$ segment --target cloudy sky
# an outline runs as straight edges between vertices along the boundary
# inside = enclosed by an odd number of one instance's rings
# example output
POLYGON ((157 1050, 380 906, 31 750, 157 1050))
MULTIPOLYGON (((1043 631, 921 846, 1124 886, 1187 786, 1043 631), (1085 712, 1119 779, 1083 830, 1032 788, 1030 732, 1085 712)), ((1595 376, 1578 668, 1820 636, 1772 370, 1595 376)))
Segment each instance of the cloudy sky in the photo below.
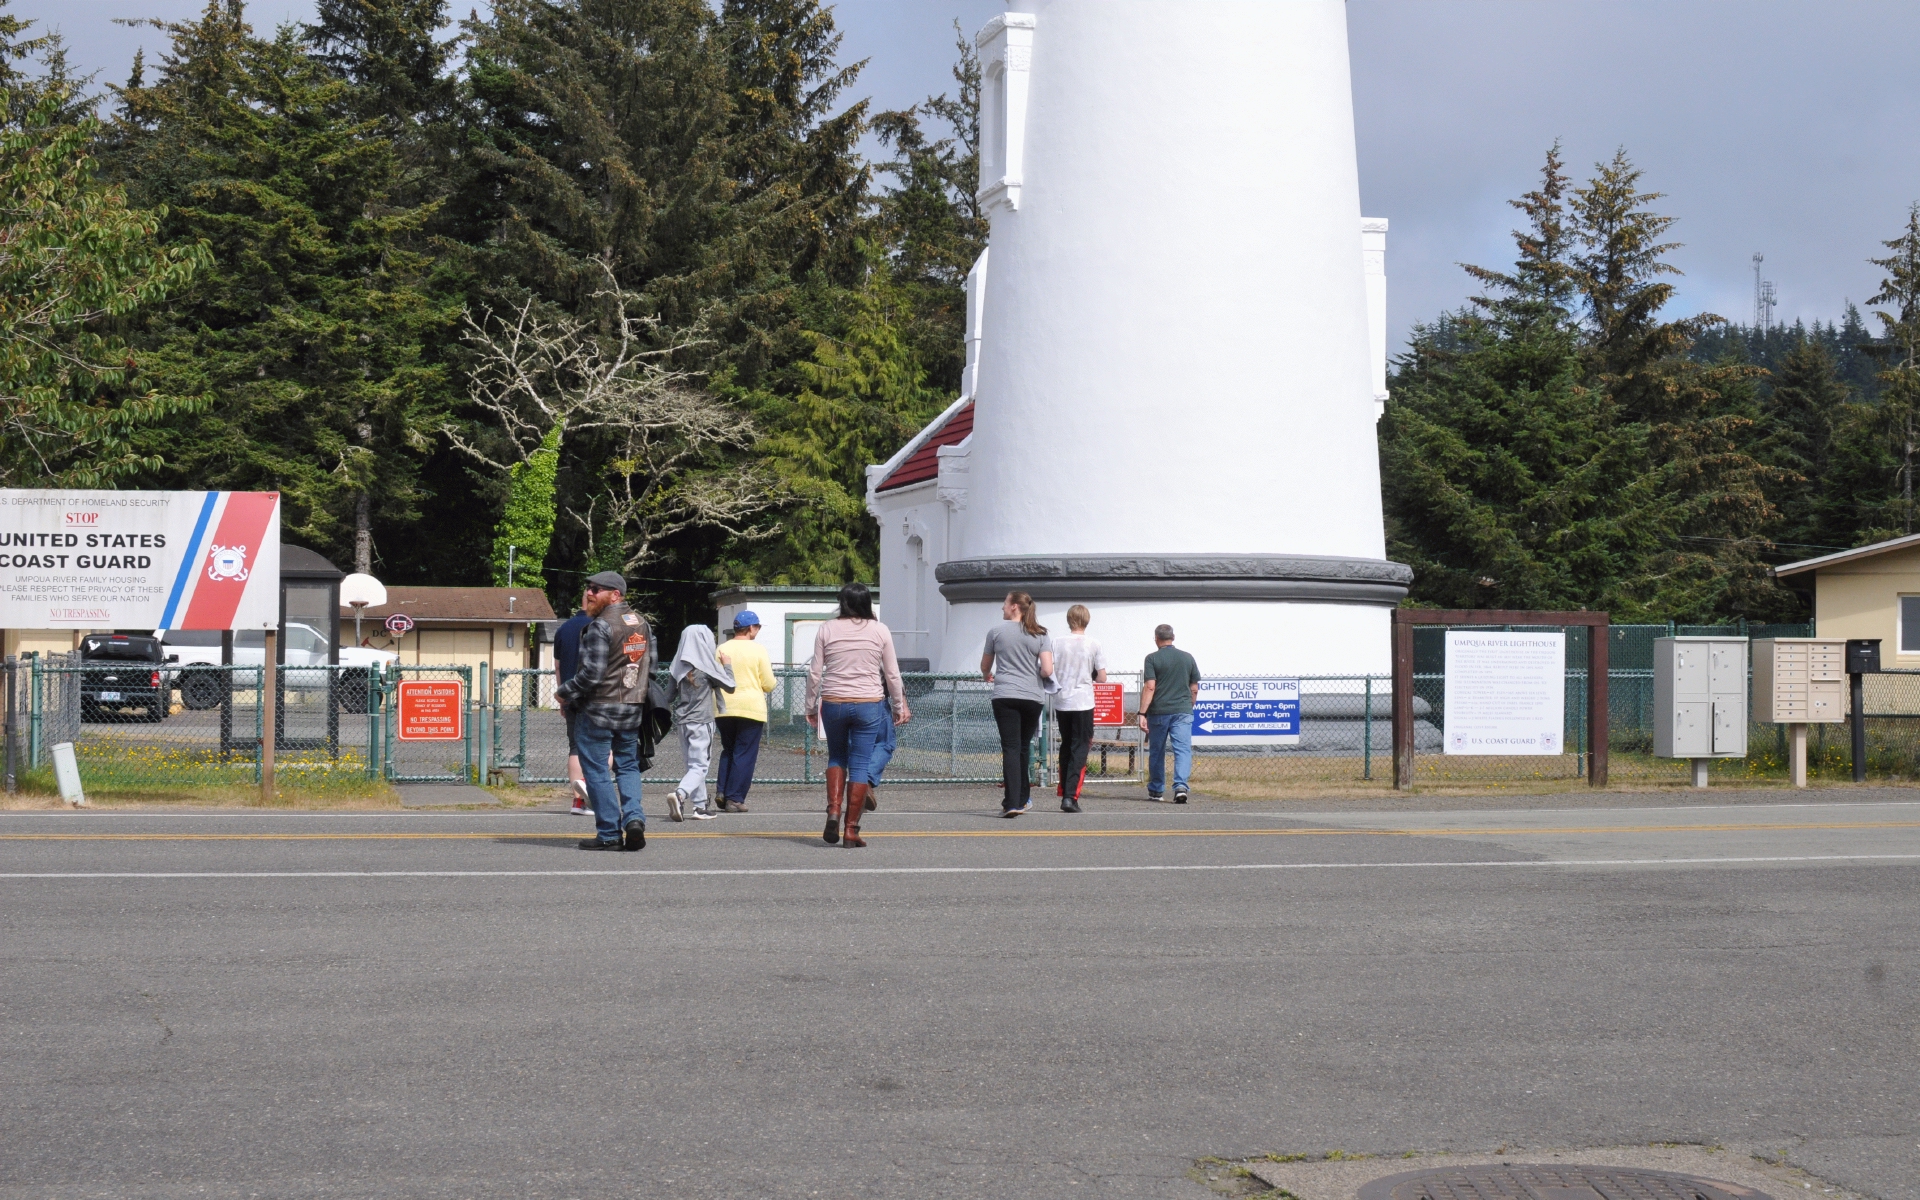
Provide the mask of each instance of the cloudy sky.
MULTIPOLYGON (((1351 0, 1348 6, 1362 192, 1367 215, 1390 218, 1389 277, 1396 346, 1410 325, 1461 303, 1468 290, 1457 262, 1505 263, 1514 214, 1504 202, 1530 187, 1546 148, 1557 138, 1580 175, 1622 145, 1646 172, 1645 187, 1667 194, 1657 207, 1678 218, 1680 310, 1750 319, 1753 252, 1764 253, 1782 318, 1833 319, 1848 298, 1860 303, 1878 288, 1879 274, 1865 260, 1902 226, 1908 204, 1920 199, 1920 74, 1910 65, 1911 47, 1920 43, 1920 6, 1901 0, 1351 0)), ((1006 5, 975 0, 842 0, 836 7, 848 59, 870 59, 859 90, 881 107, 901 106, 950 86, 954 18, 970 32, 1006 5)), ((192 15, 197 0, 13 0, 12 12, 62 30, 78 64, 119 82, 137 45, 155 49, 155 33, 115 26, 113 18, 192 15)), ((259 26, 307 16, 311 6, 298 0, 258 0, 251 9, 259 26)))

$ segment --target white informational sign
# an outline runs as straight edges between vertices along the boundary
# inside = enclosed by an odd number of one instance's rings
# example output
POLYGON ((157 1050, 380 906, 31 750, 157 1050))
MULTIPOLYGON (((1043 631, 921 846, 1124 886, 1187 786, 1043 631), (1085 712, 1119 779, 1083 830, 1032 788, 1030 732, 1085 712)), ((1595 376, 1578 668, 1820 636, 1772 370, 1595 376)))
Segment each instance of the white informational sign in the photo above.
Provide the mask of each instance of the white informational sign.
POLYGON ((1509 633, 1448 630, 1445 645, 1444 733, 1445 753, 1465 755, 1558 755, 1564 751, 1565 697, 1565 633, 1509 633))
POLYGON ((1300 741, 1300 695, 1298 679, 1222 679, 1200 681, 1193 708, 1191 734, 1195 745, 1293 745, 1300 741))
POLYGON ((275 629, 279 620, 279 493, 91 491, 0 489, 0 629, 275 629))

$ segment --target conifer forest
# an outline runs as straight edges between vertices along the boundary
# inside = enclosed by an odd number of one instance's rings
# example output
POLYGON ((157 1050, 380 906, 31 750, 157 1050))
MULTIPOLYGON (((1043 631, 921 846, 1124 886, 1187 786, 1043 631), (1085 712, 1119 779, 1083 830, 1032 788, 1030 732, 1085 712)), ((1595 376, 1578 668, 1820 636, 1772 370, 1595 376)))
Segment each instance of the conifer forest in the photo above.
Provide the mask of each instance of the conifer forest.
MULTIPOLYGON (((620 568, 647 605, 675 623, 694 618, 717 583, 815 584, 876 577, 876 532, 863 504, 866 465, 883 461, 957 394, 963 358, 963 280, 988 235, 974 198, 979 69, 960 30, 948 90, 904 111, 871 111, 825 4, 802 0, 495 0, 489 12, 454 22, 443 0, 319 0, 313 24, 255 29, 240 0, 212 0, 195 21, 153 23, 168 47, 117 81, 74 76, 56 39, 9 15, 0 0, 0 405, 0 486, 279 490, 287 538, 393 584, 505 584, 547 587, 562 612, 590 572, 620 568)), ((1554 147, 1516 208, 1513 263, 1467 267, 1474 297, 1458 311, 1433 314, 1394 357, 1379 441, 1390 556, 1415 568, 1414 601, 1447 607, 1606 608, 1616 621, 1804 620, 1806 600, 1771 580, 1768 566, 1915 531, 1914 465, 1920 402, 1920 208, 1886 213, 1886 242, 1859 248, 1880 267, 1879 292, 1822 323, 1755 329, 1710 316, 1669 317, 1677 272, 1660 194, 1625 152, 1582 170, 1554 147)))

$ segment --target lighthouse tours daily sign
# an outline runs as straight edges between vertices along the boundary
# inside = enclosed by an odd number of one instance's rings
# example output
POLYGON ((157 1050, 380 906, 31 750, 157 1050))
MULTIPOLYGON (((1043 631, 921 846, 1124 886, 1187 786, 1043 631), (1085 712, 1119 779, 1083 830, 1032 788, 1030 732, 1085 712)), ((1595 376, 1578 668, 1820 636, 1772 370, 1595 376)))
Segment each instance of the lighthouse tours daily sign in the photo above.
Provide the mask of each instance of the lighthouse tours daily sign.
POLYGON ((1300 739, 1300 695, 1298 679, 1220 679, 1200 681, 1193 707, 1191 733, 1195 746, 1262 745, 1297 745, 1300 739))
POLYGON ((1564 751, 1565 693, 1565 633, 1519 633, 1450 630, 1446 633, 1444 701, 1444 753, 1451 755, 1558 755, 1564 751))
POLYGON ((279 497, 278 493, 90 491, 0 489, 0 629, 274 629, 279 621, 279 497))

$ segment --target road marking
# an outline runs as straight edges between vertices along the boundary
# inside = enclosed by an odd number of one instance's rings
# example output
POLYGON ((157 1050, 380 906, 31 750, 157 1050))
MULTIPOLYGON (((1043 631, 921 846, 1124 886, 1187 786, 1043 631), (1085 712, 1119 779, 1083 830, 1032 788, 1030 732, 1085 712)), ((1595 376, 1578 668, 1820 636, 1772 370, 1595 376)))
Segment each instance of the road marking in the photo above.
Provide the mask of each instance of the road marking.
MULTIPOLYGON (((1594 826, 1370 828, 1338 827, 1199 829, 1092 830, 1004 829, 924 831, 861 831, 866 839, 957 838, 1132 838, 1273 836, 1278 837, 1380 836, 1393 837, 1455 836, 1482 837, 1646 833, 1821 831, 1920 829, 1920 821, 1796 823, 1792 822, 1594 826)), ((218 841, 553 840, 579 839, 582 832, 485 831, 477 832, 81 833, 0 833, 0 841, 218 841)), ((648 839, 788 839, 818 836, 806 831, 649 831, 648 839)))
POLYGON ((600 869, 504 870, 178 872, 0 872, 0 879, 208 879, 590 877, 933 875, 1100 873, 1368 870, 1395 869, 1589 867, 1659 867, 1713 865, 1766 865, 1803 863, 1920 860, 1920 854, 1867 854, 1667 859, 1507 860, 1477 862, 1283 863, 1191 865, 923 867, 769 868, 628 870, 600 869))

